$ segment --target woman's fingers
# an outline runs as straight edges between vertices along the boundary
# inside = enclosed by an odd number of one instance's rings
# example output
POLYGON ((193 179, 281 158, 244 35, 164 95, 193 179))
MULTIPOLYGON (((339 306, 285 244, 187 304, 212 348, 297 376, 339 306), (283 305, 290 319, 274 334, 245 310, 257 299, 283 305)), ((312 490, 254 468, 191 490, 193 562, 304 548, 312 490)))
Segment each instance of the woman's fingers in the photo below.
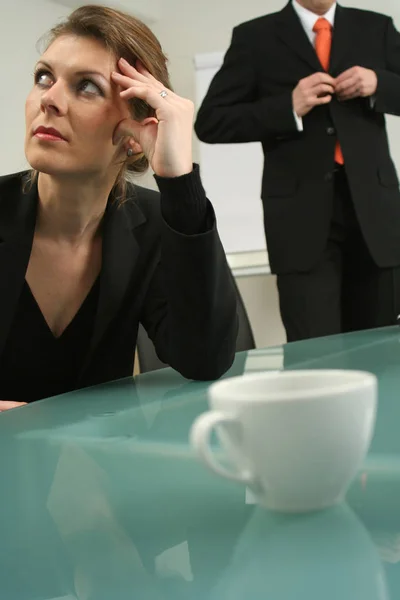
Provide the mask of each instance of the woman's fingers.
POLYGON ((164 107, 165 103, 169 103, 170 99, 168 97, 163 98, 158 90, 156 90, 150 86, 141 84, 136 84, 125 90, 120 93, 121 98, 126 100, 134 98, 138 98, 143 100, 147 102, 152 108, 156 110, 160 108, 164 107))
MULTIPOLYGON (((152 75, 148 71, 139 60, 136 63, 137 69, 128 63, 123 59, 118 60, 118 66, 121 72, 122 73, 114 72, 115 73, 125 78, 125 80, 119 80, 121 81, 120 85, 127 87, 134 81, 153 86, 157 90, 161 92, 166 89, 165 85, 160 82, 152 75)), ((176 96, 172 91, 167 88, 168 95, 172 96, 176 96)))
POLYGON ((0 401, 0 412, 4 412, 4 411, 19 407, 28 404, 25 402, 5 401, 0 401))
POLYGON ((137 61, 138 69, 129 64, 128 62, 121 58, 118 62, 118 66, 122 74, 133 80, 151 83, 160 87, 163 85, 155 79, 145 68, 139 61, 137 61))
POLYGON ((137 60, 135 66, 137 71, 147 79, 152 82, 155 83, 164 88, 165 86, 152 75, 141 62, 141 61, 137 60))
POLYGON ((141 86, 145 86, 151 88, 155 91, 162 91, 162 85, 157 86, 145 79, 134 79, 126 75, 121 74, 117 72, 113 72, 112 75, 113 81, 125 89, 121 93, 122 98, 124 93, 131 88, 141 86))

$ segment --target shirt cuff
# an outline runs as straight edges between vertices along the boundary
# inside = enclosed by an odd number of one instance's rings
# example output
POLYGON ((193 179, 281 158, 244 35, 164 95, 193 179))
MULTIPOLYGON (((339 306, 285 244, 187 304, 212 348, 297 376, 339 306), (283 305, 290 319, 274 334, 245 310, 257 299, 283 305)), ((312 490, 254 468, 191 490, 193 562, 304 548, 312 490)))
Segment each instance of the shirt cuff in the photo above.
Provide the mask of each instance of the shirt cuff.
POLYGON ((298 131, 303 131, 303 122, 302 118, 298 116, 296 112, 293 109, 294 120, 295 118, 296 126, 298 131))
POLYGON ((200 170, 198 165, 194 163, 192 172, 178 177, 168 178, 155 175, 154 176, 161 195, 161 210, 163 218, 169 226, 176 231, 185 235, 191 235, 204 233, 212 226, 209 222, 208 207, 208 202, 206 196, 200 177, 200 170))

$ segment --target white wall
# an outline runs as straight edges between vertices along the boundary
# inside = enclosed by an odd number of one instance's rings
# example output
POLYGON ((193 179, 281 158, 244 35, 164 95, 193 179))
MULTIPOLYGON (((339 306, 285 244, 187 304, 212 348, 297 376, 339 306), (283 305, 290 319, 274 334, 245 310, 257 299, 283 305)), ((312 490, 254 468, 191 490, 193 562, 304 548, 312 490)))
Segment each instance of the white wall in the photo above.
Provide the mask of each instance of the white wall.
POLYGON ((146 0, 144 3, 143 0, 99 0, 92 2, 89 0, 86 2, 79 0, 51 0, 54 2, 67 7, 72 10, 80 6, 87 4, 94 4, 112 7, 121 10, 130 12, 145 22, 149 25, 160 19, 162 14, 163 0, 146 0))
MULTIPOLYGON (((232 28, 242 22, 264 14, 280 10, 286 4, 286 0, 247 0, 243 2, 236 2, 232 0, 164 0, 163 18, 151 27, 159 38, 169 58, 173 84, 177 92, 195 100, 193 56, 199 53, 223 51, 227 48, 230 42, 232 28)), ((284 341, 284 332, 279 316, 277 296, 274 277, 262 276, 240 279, 238 283, 246 304, 258 346, 266 346, 284 341)), ((400 29, 400 0, 382 0, 378 3, 374 0, 342 0, 341 5, 383 12, 392 16, 400 29)), ((400 172, 400 119, 388 118, 392 150, 397 166, 400 172)), ((195 157, 198 161, 198 145, 194 139, 195 157)))

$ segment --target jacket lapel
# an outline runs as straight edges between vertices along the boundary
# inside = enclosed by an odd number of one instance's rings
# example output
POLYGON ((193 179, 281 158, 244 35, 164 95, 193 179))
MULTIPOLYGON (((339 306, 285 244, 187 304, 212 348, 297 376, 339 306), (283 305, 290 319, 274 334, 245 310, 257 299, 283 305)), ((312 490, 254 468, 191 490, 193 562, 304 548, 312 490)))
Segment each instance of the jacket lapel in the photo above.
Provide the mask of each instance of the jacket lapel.
POLYGON ((356 24, 352 22, 351 15, 351 11, 349 11, 337 4, 335 16, 330 66, 330 73, 334 76, 339 75, 342 71, 341 67, 343 66, 347 69, 347 64, 343 65, 343 61, 347 58, 348 59, 352 46, 355 42, 356 38, 354 32, 354 28, 356 24))
POLYGON ((22 191, 22 180, 18 177, 13 182, 13 186, 0 191, 2 196, 0 204, 0 336, 0 357, 3 351, 13 319, 23 285, 31 251, 35 227, 37 206, 37 189, 35 185, 26 195, 22 191))
POLYGON ((290 2, 279 14, 277 21, 278 25, 278 35, 287 46, 291 48, 293 52, 297 54, 299 58, 305 62, 315 71, 321 71, 321 65, 316 54, 315 50, 310 42, 298 17, 290 2))
POLYGON ((135 203, 127 203, 119 206, 114 202, 109 202, 103 223, 103 237, 102 266, 100 278, 100 292, 93 334, 88 355, 81 373, 81 378, 89 365, 95 350, 113 319, 117 315, 131 280, 133 271, 139 255, 139 247, 134 233, 134 229, 146 221, 145 216, 135 203))

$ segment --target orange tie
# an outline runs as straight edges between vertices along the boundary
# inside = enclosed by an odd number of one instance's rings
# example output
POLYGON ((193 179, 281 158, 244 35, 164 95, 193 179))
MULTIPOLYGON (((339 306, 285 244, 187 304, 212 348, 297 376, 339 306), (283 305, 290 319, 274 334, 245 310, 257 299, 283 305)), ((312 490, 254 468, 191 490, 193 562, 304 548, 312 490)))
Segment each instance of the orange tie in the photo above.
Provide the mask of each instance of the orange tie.
MULTIPOLYGON (((315 48, 317 56, 324 70, 328 71, 329 67, 332 41, 332 28, 330 23, 324 18, 319 18, 314 25, 313 31, 316 33, 315 48)), ((339 142, 337 140, 335 148, 335 154, 334 159, 336 163, 344 165, 344 159, 339 142)))

